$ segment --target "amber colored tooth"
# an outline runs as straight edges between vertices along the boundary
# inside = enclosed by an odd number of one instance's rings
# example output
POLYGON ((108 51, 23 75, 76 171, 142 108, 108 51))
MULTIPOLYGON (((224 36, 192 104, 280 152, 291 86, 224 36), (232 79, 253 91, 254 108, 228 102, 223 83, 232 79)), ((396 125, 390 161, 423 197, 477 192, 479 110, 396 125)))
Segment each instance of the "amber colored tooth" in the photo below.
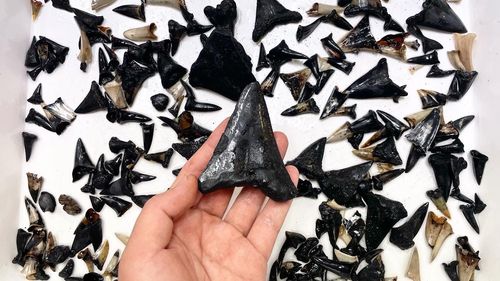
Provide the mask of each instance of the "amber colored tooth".
POLYGON ((417 247, 415 247, 411 256, 409 266, 407 271, 406 276, 414 281, 420 281, 420 270, 419 255, 417 247))
POLYGON ((306 12, 309 16, 324 16, 328 15, 334 10, 339 13, 343 12, 344 8, 339 6, 326 4, 320 3, 314 3, 312 7, 306 12))
POLYGON ((142 27, 134 28, 126 30, 123 34, 127 39, 134 41, 142 41, 153 40, 157 40, 157 37, 154 32, 156 31, 157 27, 155 23, 151 23, 151 24, 142 27))

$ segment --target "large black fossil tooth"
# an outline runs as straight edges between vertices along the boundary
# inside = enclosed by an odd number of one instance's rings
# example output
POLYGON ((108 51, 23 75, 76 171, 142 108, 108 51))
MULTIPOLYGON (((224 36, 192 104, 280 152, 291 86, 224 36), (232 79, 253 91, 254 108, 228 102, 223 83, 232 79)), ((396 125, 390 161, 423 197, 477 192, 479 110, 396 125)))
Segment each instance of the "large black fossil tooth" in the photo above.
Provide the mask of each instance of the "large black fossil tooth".
POLYGON ((440 78, 449 76, 455 73, 457 71, 453 70, 444 70, 440 69, 438 65, 436 64, 437 65, 433 65, 429 71, 426 76, 428 78, 440 78))
POLYGON ((365 235, 367 250, 369 251, 377 248, 391 229, 398 221, 407 216, 407 212, 403 205, 400 202, 391 200, 381 195, 375 194, 369 192, 363 195, 363 199, 367 205, 366 234, 365 235))
POLYGON ((256 42, 260 41, 265 35, 277 26, 292 23, 298 22, 302 20, 302 16, 297 12, 288 10, 276 0, 257 0, 257 4, 255 24, 252 36, 253 41, 256 42))
POLYGON ((464 145, 458 137, 457 139, 456 139, 452 142, 448 144, 441 145, 437 145, 431 148, 430 151, 434 153, 440 152, 443 153, 463 153, 464 151, 464 145))
POLYGON ((42 85, 40 82, 32 94, 30 98, 27 99, 28 102, 34 104, 41 104, 44 102, 41 93, 42 89, 42 85))
POLYGON ((312 261, 329 272, 331 272, 341 277, 348 277, 352 275, 355 271, 357 267, 357 264, 348 263, 331 260, 325 257, 312 257, 312 261))
POLYGON ((395 117, 388 113, 381 110, 377 110, 377 113, 380 118, 385 124, 385 128, 397 139, 399 139, 405 131, 406 131, 410 128, 407 125, 400 121, 395 117))
POLYGON ((414 127, 406 136, 407 139, 424 153, 426 152, 433 142, 439 129, 441 117, 440 116, 440 110, 435 107, 428 116, 414 127))
POLYGON ((353 150, 354 154, 359 157, 366 160, 378 162, 389 163, 395 165, 400 165, 403 163, 400 157, 396 147, 395 142, 393 137, 388 137, 385 141, 375 146, 353 150))
POLYGON ((367 114, 353 122, 349 127, 349 130, 354 134, 363 134, 367 133, 374 132, 384 127, 384 125, 379 121, 375 112, 371 110, 369 110, 367 114))
POLYGON ((180 80, 181 80, 183 76, 187 74, 187 69, 180 65, 167 53, 162 52, 158 54, 158 66, 162 85, 165 89, 169 89, 171 87, 180 80))
POLYGON ((235 21, 237 17, 237 9, 236 2, 232 0, 222 0, 216 7, 208 6, 204 7, 204 12, 207 17, 211 23, 216 27, 214 28, 221 30, 225 29, 234 34, 234 29, 235 21))
POLYGON ((42 187, 43 182, 43 178, 41 175, 40 177, 37 175, 29 172, 25 175, 27 175, 28 187, 31 197, 35 203, 37 203, 38 197, 42 187))
POLYGON ((334 67, 334 68, 338 69, 343 72, 347 75, 349 75, 356 63, 345 60, 341 60, 331 57, 327 59, 327 63, 334 67))
POLYGON ((287 162, 287 165, 293 165, 298 169, 300 173, 311 179, 316 179, 323 174, 322 164, 325 146, 326 142, 326 138, 321 138, 311 144, 307 147, 293 160, 287 162))
POLYGON ((142 129, 144 146, 144 151, 147 153, 149 150, 151 146, 154 134, 154 123, 149 124, 141 123, 140 124, 140 125, 142 129))
POLYGON ((442 190, 438 188, 439 189, 434 190, 430 190, 426 192, 426 194, 431 200, 439 211, 445 215, 446 217, 451 218, 451 216, 442 190))
POLYGON ((258 62, 256 68, 257 71, 259 71, 263 68, 267 68, 271 66, 270 65, 265 48, 264 44, 261 41, 259 52, 258 62))
POLYGON ((480 214, 487 206, 479 197, 476 192, 474 199, 474 214, 480 214))
POLYGON ((39 202, 40 209, 44 212, 54 212, 56 206, 56 202, 54 196, 51 194, 47 192, 44 191, 40 193, 39 202))
POLYGON ((284 39, 280 43, 270 50, 267 56, 269 60, 272 67, 279 66, 280 66, 287 62, 292 60, 293 59, 308 59, 309 57, 301 53, 294 50, 290 49, 284 39))
POLYGON ((353 27, 344 17, 340 16, 336 10, 334 8, 329 14, 324 17, 323 22, 328 23, 330 23, 337 27, 348 31, 353 29, 353 27))
POLYGON ((68 278, 72 275, 74 268, 74 263, 73 259, 69 259, 68 261, 63 268, 59 273, 58 276, 62 278, 68 278))
POLYGON ((383 98, 392 98, 395 102, 402 96, 407 96, 408 94, 403 88, 395 84, 389 77, 387 61, 385 58, 379 60, 377 65, 350 85, 344 92, 346 94, 351 98, 358 99, 383 98))
POLYGON ((461 191, 459 187, 454 187, 451 192, 450 194, 450 198, 451 197, 462 202, 469 204, 474 204, 474 201, 465 195, 461 193, 461 191))
POLYGON ((466 28, 460 19, 451 8, 445 0, 426 0, 422 5, 423 9, 421 12, 413 16, 409 17, 406 21, 409 26, 414 25, 422 26, 431 28, 436 29, 442 31, 453 33, 466 33, 467 29, 466 28))
POLYGON ((454 76, 448 91, 448 98, 452 100, 458 100, 462 98, 469 90, 474 82, 479 72, 473 71, 469 72, 467 71, 457 70, 454 76))
POLYGON ((320 23, 324 21, 324 17, 320 17, 308 25, 305 26, 299 25, 297 29, 296 36, 297 41, 300 42, 312 34, 317 27, 318 27, 320 23))
POLYGON ((104 201, 98 197, 90 195, 89 196, 92 207, 95 211, 100 212, 104 206, 104 201))
POLYGON ((297 248, 298 246, 306 241, 306 238, 301 234, 289 231, 285 231, 285 236, 286 238, 279 252, 277 262, 279 264, 281 264, 283 260, 288 249, 293 248, 297 248))
POLYGON ((325 49, 329 56, 337 59, 342 60, 346 58, 344 51, 340 48, 338 44, 333 40, 332 33, 331 33, 326 37, 325 37, 320 40, 322 44, 324 49, 325 49))
POLYGON ((310 113, 314 114, 318 114, 320 111, 319 107, 316 104, 315 99, 311 98, 307 100, 299 103, 285 110, 280 114, 283 116, 297 116, 297 115, 310 113))
POLYGON ((193 89, 187 83, 182 80, 180 81, 186 93, 186 97, 187 101, 184 108, 185 110, 190 111, 206 112, 217 111, 221 109, 222 108, 214 104, 201 102, 197 102, 196 99, 193 89))
POLYGON ((54 8, 61 9, 65 10, 69 12, 73 12, 74 9, 71 7, 70 2, 69 0, 55 0, 57 1, 52 1, 52 5, 54 8))
POLYGON ((364 207, 364 204, 355 200, 358 193, 358 186, 368 175, 369 170, 372 166, 372 162, 366 162, 361 164, 339 170, 326 171, 318 180, 321 189, 326 196, 330 199, 334 199, 339 204, 347 207, 351 204, 360 204, 364 207))
POLYGON ((78 202, 72 197, 68 195, 62 194, 58 197, 58 201, 63 207, 63 209, 67 214, 72 215, 76 215, 81 213, 81 208, 78 202))
POLYGON ((23 141, 25 152, 25 157, 26 161, 29 161, 30 157, 31 157, 33 145, 38 139, 39 138, 35 135, 27 132, 22 132, 23 141))
POLYGON ((169 148, 168 150, 161 152, 149 154, 144 155, 144 159, 151 161, 153 161, 159 163, 165 168, 167 168, 169 164, 174 151, 172 148, 169 148))
POLYGON ((466 204, 468 205, 460 205, 460 207, 459 207, 467 221, 475 231, 475 232, 479 234, 480 233, 479 226, 475 217, 474 209, 475 209, 474 205, 470 204, 466 204))
POLYGON ((191 113, 187 111, 185 111, 175 120, 165 117, 158 117, 161 121, 165 122, 161 125, 170 127, 177 133, 178 139, 183 142, 187 142, 192 141, 201 137, 208 136, 211 134, 211 130, 206 129, 194 122, 194 119, 191 113))
POLYGON ((410 58, 408 59, 407 60, 408 63, 424 65, 432 65, 439 64, 440 62, 438 56, 438 54, 436 50, 433 51, 433 52, 419 56, 410 58))
POLYGON ((392 229, 390 236, 390 241, 401 249, 404 250, 411 248, 415 243, 412 241, 419 231, 426 217, 427 212, 429 203, 423 203, 415 212, 405 223, 398 227, 392 229))
POLYGON ((107 205, 113 209, 116 213, 118 217, 120 217, 132 207, 132 203, 130 202, 114 196, 102 196, 101 198, 104 202, 107 205))
POLYGON ((408 32, 420 40, 422 43, 423 53, 427 53, 434 50, 443 49, 443 47, 439 42, 424 36, 420 28, 414 25, 408 25, 408 32))
POLYGON ((337 86, 335 86, 327 101, 323 110, 321 114, 320 119, 324 119, 334 114, 344 103, 347 100, 348 96, 343 93, 339 91, 337 86))
POLYGON ((199 179, 200 183, 199 188, 201 192, 206 193, 222 187, 243 185, 259 186, 271 199, 281 201, 288 200, 296 196, 297 191, 286 171, 282 161, 273 135, 266 104, 258 83, 252 83, 246 87, 241 96, 230 119, 226 129, 207 167, 202 173, 199 179), (226 157, 231 154, 235 157, 226 157))
POLYGON ((312 183, 308 180, 305 180, 299 179, 298 186, 297 184, 298 193, 297 197, 304 197, 313 199, 317 199, 319 194, 321 193, 321 189, 313 187, 312 183))
POLYGON ((55 132, 55 130, 52 126, 51 122, 44 116, 35 110, 36 109, 31 108, 26 118, 25 117, 25 122, 27 122, 35 124, 44 128, 52 132, 55 132))
POLYGON ((176 143, 172 144, 172 148, 182 156, 187 159, 189 160, 204 143, 207 139, 209 137, 203 136, 193 141, 185 143, 176 143))
POLYGON ((460 173, 468 167, 468 164, 466 160, 462 157, 458 158, 453 158, 452 156, 451 161, 451 170, 453 177, 452 179, 454 188, 458 188, 460 185, 460 173))
POLYGON ((169 101, 169 99, 167 95, 160 93, 158 94, 156 94, 150 97, 150 99, 154 108, 159 111, 163 111, 167 108, 169 101))
POLYGON ((153 197, 155 195, 137 195, 132 197, 131 196, 132 201, 138 206, 141 208, 143 208, 147 201, 153 197))
POLYGON ((99 77, 98 82, 99 80, 99 85, 103 85, 114 80, 115 78, 112 72, 108 66, 108 61, 104 52, 101 47, 100 49, 99 47, 98 57, 99 69, 99 77))
POLYGON ((119 14, 132 18, 145 22, 146 21, 145 10, 145 6, 143 2, 141 5, 124 5, 114 8, 113 11, 119 14))
POLYGON ((420 89, 416 91, 419 95, 422 103, 422 108, 425 109, 440 106, 445 105, 447 101, 447 96, 443 94, 436 91, 420 89))
POLYGON ((279 76, 290 90, 294 99, 294 100, 298 100, 299 97, 306 83, 310 76, 311 76, 312 72, 309 68, 305 68, 303 69, 292 73, 280 74, 279 76))
POLYGON ((366 14, 362 19, 344 38, 340 40, 339 45, 344 52, 352 52, 356 53, 362 50, 374 51, 378 51, 378 46, 374 37, 371 32, 369 18, 366 14))
POLYGON ((73 256, 85 248, 89 245, 92 244, 94 250, 98 249, 102 242, 102 222, 99 214, 92 209, 88 209, 86 212, 84 217, 73 233, 75 236, 71 248, 72 254, 73 256))
POLYGON ((75 113, 89 113, 96 110, 102 109, 106 109, 108 103, 106 99, 100 89, 98 84, 94 81, 92 81, 90 90, 86 96, 82 101, 79 106, 75 109, 75 113))
POLYGON ((90 159, 86 151, 85 147, 80 137, 77 142, 76 148, 75 152, 74 165, 72 173, 73 181, 74 182, 80 179, 85 175, 90 173, 94 171, 94 165, 90 159))
POLYGON ((447 201, 450 193, 452 182, 454 177, 453 172, 451 167, 451 163, 456 157, 450 154, 436 153, 429 156, 428 161, 432 168, 436 179, 437 186, 441 190, 446 201, 447 201))
POLYGON ((471 156, 473 161, 474 174, 478 185, 480 185, 482 180, 483 175, 486 162, 489 160, 489 157, 483 154, 476 150, 471 150, 470 153, 471 156))
POLYGON ((222 30, 217 29, 210 34, 207 42, 196 60, 191 67, 189 78, 189 83, 194 87, 202 87, 214 91, 236 102, 245 86, 252 82, 256 81, 252 71, 252 65, 250 57, 247 55, 243 47, 234 37, 232 33, 222 30))
MULTIPOLYGON (((155 70, 150 66, 145 66, 141 65, 134 60, 124 63, 118 67, 117 72, 121 78, 123 91, 128 104, 132 105, 133 102, 144 81, 151 77, 155 74, 155 70)), ((162 73, 162 66, 160 58, 158 60, 160 77, 162 73)))
POLYGON ((179 44, 182 38, 186 35, 187 31, 186 27, 178 23, 177 21, 173 20, 169 20, 168 23, 169 36, 171 44, 171 55, 175 55, 179 46, 179 44))

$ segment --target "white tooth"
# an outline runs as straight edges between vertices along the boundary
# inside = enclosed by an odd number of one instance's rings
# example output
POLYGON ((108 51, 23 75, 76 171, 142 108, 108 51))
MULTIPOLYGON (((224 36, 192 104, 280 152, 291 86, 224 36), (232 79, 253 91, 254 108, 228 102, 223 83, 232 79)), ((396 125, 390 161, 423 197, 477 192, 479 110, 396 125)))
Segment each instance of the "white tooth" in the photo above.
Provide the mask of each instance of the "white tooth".
POLYGON ((345 206, 338 204, 334 199, 330 199, 332 200, 327 201, 327 205, 332 208, 336 210, 345 210, 346 208, 345 206))
POLYGON ((444 242, 453 232, 451 225, 446 221, 443 225, 441 230, 435 242, 435 244, 432 250, 431 255, 431 261, 433 261, 438 254, 444 242))
POLYGON ((355 263, 359 261, 357 256, 352 256, 342 252, 340 250, 336 249, 334 249, 334 253, 338 260, 341 262, 349 263, 350 264, 355 263))
POLYGON ((411 128, 415 127, 415 125, 419 123, 428 116, 433 109, 434 108, 430 108, 422 111, 417 112, 413 114, 409 115, 403 118, 409 123, 409 124, 411 128))
POLYGON ((111 280, 112 278, 112 274, 111 272, 115 269, 119 262, 119 250, 117 250, 109 262, 103 274, 105 278, 106 281, 111 280))
POLYGON ((353 135, 349 128, 350 123, 348 122, 347 122, 338 129, 331 134, 327 139, 327 143, 332 143, 341 141, 349 138, 353 135))
POLYGON ((68 122, 72 122, 76 117, 76 115, 72 109, 70 108, 65 104, 64 103, 61 98, 59 98, 53 103, 45 106, 42 108, 50 113, 50 114, 55 116, 64 121, 68 122))
POLYGON ((92 60, 92 51, 90 43, 88 38, 86 34, 83 30, 80 29, 81 32, 80 37, 81 35, 80 42, 80 52, 77 58, 82 64, 84 64, 88 65, 92 60))
POLYGON ((454 51, 448 51, 447 54, 450 62, 455 69, 465 71, 465 67, 462 62, 460 58, 460 52, 456 50, 452 50, 454 51))
POLYGON ((344 225, 341 225, 339 229, 339 238, 347 245, 351 242, 352 238, 348 233, 344 225))
POLYGON ((119 233, 115 233, 115 235, 124 245, 128 245, 127 244, 129 240, 129 236, 128 236, 124 234, 119 233))
POLYGON ((91 6, 92 10, 97 11, 114 3, 117 0, 92 0, 91 6))
POLYGON ((318 58, 319 71, 322 72, 331 69, 333 69, 333 67, 332 65, 328 63, 328 59, 327 58, 319 57, 318 58))
POLYGON ((409 69, 410 74, 412 74, 412 75, 416 73, 418 70, 422 69, 424 65, 413 65, 415 66, 411 66, 409 69))
POLYGON ((339 6, 326 4, 320 3, 314 3, 312 7, 306 13, 310 16, 319 16, 328 15, 334 10, 336 10, 338 14, 339 13, 343 12, 344 8, 339 6))
POLYGON ((109 96, 117 108, 122 109, 126 108, 128 107, 123 91, 121 84, 121 81, 118 81, 114 80, 105 84, 104 87, 105 91, 109 96))
POLYGON ((133 28, 125 31, 123 34, 127 39, 134 41, 142 41, 153 40, 157 40, 157 36, 153 33, 155 32, 157 27, 155 23, 152 23, 149 25, 137 28, 133 28))
POLYGON ((109 244, 108 240, 105 240, 96 252, 93 257, 94 263, 102 268, 108 256, 109 250, 109 244))
POLYGON ((407 273, 406 272, 406 276, 414 281, 420 281, 420 273, 419 256, 417 247, 414 247, 414 248, 410 261, 407 273))
POLYGON ((181 6, 185 6, 185 4, 183 0, 146 0, 146 4, 149 5, 158 5, 175 7, 176 8, 180 8, 181 6))
POLYGON ((460 34, 456 33, 453 36, 455 43, 455 48, 459 53, 460 60, 465 69, 464 70, 469 72, 474 70, 472 62, 472 51, 475 38, 477 37, 475 33, 460 34))

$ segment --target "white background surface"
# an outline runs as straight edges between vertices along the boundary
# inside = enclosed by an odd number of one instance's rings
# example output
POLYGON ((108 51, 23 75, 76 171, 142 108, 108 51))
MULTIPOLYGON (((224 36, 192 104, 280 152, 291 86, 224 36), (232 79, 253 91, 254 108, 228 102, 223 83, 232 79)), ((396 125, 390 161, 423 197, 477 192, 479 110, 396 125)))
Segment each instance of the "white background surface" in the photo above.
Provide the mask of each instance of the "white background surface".
MULTIPOLYGON (((60 96, 69 106, 76 108, 90 87, 90 82, 98 78, 97 53, 99 44, 93 47, 94 60, 85 74, 81 72, 77 61, 79 32, 71 14, 54 8, 49 4, 44 6, 37 21, 30 26, 29 1, 4 1, 0 10, 0 54, 2 61, 0 68, 1 95, 0 118, 2 157, 0 164, 0 195, 2 199, 0 217, 0 280, 23 280, 18 267, 10 264, 15 252, 15 235, 17 227, 26 227, 28 222, 22 198, 28 195, 25 173, 29 171, 44 176, 43 190, 51 192, 56 198, 63 193, 76 197, 84 209, 91 207, 87 195, 79 192, 87 177, 75 183, 70 182, 76 140, 81 137, 94 164, 102 152, 109 160, 113 155, 106 146, 110 137, 115 136, 142 145, 142 136, 139 124, 113 125, 105 119, 105 112, 81 115, 60 137, 32 124, 26 125, 26 130, 39 136, 29 163, 25 163, 20 134, 24 127, 24 117, 32 105, 26 107, 25 98, 30 95, 38 83, 43 83, 42 95, 48 104, 60 96), (30 34, 46 36, 70 48, 66 61, 50 75, 42 72, 35 83, 25 74, 24 55, 31 40, 30 34)), ((435 261, 430 265, 430 247, 425 243, 423 227, 415 240, 420 253, 422 280, 448 280, 440 264, 455 259, 454 243, 457 236, 468 235, 473 246, 481 251, 481 271, 476 273, 476 280, 495 280, 500 272, 496 263, 500 258, 497 247, 499 223, 495 215, 500 209, 497 204, 499 193, 495 180, 499 170, 499 147, 496 143, 498 126, 497 121, 499 99, 497 91, 499 84, 496 68, 499 61, 498 38, 492 30, 499 30, 500 23, 496 13, 500 7, 499 3, 490 1, 482 6, 470 0, 462 0, 461 4, 450 4, 470 30, 478 34, 475 56, 475 65, 480 74, 472 90, 460 102, 450 102, 445 108, 446 122, 472 113, 477 117, 461 136, 468 152, 463 156, 471 163, 468 151, 474 148, 490 156, 481 188, 473 180, 472 167, 461 174, 461 191, 471 198, 476 191, 489 206, 478 218, 482 234, 477 236, 464 219, 455 200, 449 202, 455 234, 446 241, 435 261)), ((286 160, 293 158, 309 144, 320 137, 326 136, 348 120, 340 116, 320 121, 318 115, 283 117, 279 113, 294 103, 288 88, 279 80, 274 98, 266 98, 274 129, 286 132, 290 142, 286 160)), ((399 85, 407 84, 408 95, 397 104, 389 100, 362 101, 350 100, 345 105, 358 104, 358 116, 362 116, 370 109, 380 109, 391 113, 400 118, 420 110, 421 104, 416 90, 421 88, 447 92, 451 77, 439 79, 426 79, 427 66, 411 76, 408 66, 388 57, 390 76, 399 85)), ((410 174, 405 174, 387 185, 382 193, 392 199, 403 202, 410 216, 426 200, 425 191, 436 187, 431 169, 423 159, 410 174)), ((335 39, 341 38, 346 32, 325 23, 299 45, 295 38, 297 23, 275 29, 262 40, 268 51, 283 39, 294 49, 309 55, 316 53, 326 57, 319 40, 332 32, 335 39)), ((155 119, 156 127, 151 152, 163 151, 178 140, 172 130, 161 126, 155 116, 170 115, 167 111, 161 114, 151 106, 149 96, 163 91, 158 74, 145 82, 131 110, 141 112, 155 119)), ((319 216, 317 207, 325 198, 315 200, 300 198, 294 201, 279 238, 272 259, 276 258, 285 230, 297 231, 313 237, 315 220, 319 216)), ((314 97, 321 109, 334 86, 344 89, 353 81, 375 65, 382 56, 369 53, 347 56, 357 63, 349 77, 337 70, 320 95, 314 97)), ((135 170, 158 176, 155 181, 140 184, 135 187, 136 194, 149 194, 165 190, 174 178, 170 171, 183 165, 184 159, 176 153, 168 170, 141 159, 135 170)), ((235 36, 245 47, 255 66, 257 61, 259 48, 251 39, 255 14, 255 1, 238 1, 238 15, 235 36)), ((102 210, 105 237, 110 240, 111 252, 124 246, 114 237, 113 232, 129 233, 140 210, 135 206, 120 219, 108 206, 102 210)), ((57 205, 56 212, 43 214, 48 229, 52 231, 59 243, 71 245, 73 232, 82 216, 70 217, 57 205)), ((234 103, 218 95, 200 89, 196 91, 198 100, 216 103, 224 109, 215 113, 194 113, 196 122, 211 129, 232 112, 234 103)), ((386 240, 382 244, 387 277, 398 276, 398 280, 406 280, 404 275, 411 250, 401 251, 386 240)), ((346 142, 327 145, 324 160, 325 170, 342 168, 362 162, 351 154, 351 146, 346 142)), ((147 23, 154 22, 158 25, 157 34, 160 40, 168 38, 167 21, 172 18, 184 25, 180 12, 168 7, 151 6, 146 8, 147 23)), ((110 10, 115 6, 139 1, 121 1, 98 13, 105 17, 104 25, 112 27, 114 36, 120 37, 125 29, 144 25, 144 23, 118 15, 110 10)), ((395 20, 404 26, 407 17, 418 12, 422 1, 404 0, 392 0, 385 4, 395 20)), ((181 65, 189 68, 202 48, 198 36, 183 38, 175 58, 181 65)), ((445 52, 454 48, 451 35, 424 30, 424 34, 442 43, 446 49, 439 51, 442 69, 451 69, 445 52)), ((202 11, 206 5, 216 5, 218 0, 200 1, 190 0, 187 5, 201 23, 208 23, 202 11)), ((298 10, 304 17, 303 26, 315 20, 304 13, 315 1, 282 1, 291 10, 298 10)), ((371 19, 372 30, 378 40, 383 36, 382 21, 371 19)), ((410 144, 402 138, 397 143, 402 159, 406 160, 410 144)), ((70 1, 74 7, 90 12, 90 1, 70 1)), ((303 68, 299 62, 285 65, 281 72, 291 72, 303 68)), ((269 70, 265 69, 255 75, 262 82, 269 70)), ((332 254, 326 238, 324 237, 325 253, 332 254)), ((83 262, 76 261, 77 269, 83 274, 83 262)), ((360 17, 347 19, 355 26, 360 17)), ((409 50, 408 57, 422 54, 409 50)), ((435 210, 431 203, 430 210, 435 210)))

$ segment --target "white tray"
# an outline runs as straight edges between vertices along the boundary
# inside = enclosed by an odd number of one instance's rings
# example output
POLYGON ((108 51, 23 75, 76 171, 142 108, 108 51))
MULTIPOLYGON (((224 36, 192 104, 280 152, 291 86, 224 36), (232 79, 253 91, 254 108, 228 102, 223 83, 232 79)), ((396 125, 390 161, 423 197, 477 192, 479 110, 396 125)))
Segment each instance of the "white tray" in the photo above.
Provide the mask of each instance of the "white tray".
MULTIPOLYGON (((109 138, 115 136, 142 145, 141 129, 137 124, 117 125, 106 121, 104 112, 80 115, 61 137, 31 124, 25 126, 23 119, 31 106, 26 106, 26 97, 30 95, 38 83, 43 83, 43 97, 48 103, 60 97, 74 109, 87 93, 91 81, 97 79, 97 45, 93 48, 94 60, 85 74, 81 72, 76 58, 79 33, 70 13, 52 8, 50 1, 44 6, 37 21, 31 25, 29 1, 20 1, 4 1, 0 10, 0 52, 2 59, 0 66, 0 119, 2 159, 0 163, 0 195, 2 199, 0 217, 0 280, 23 280, 18 267, 10 263, 15 254, 15 236, 17 227, 26 227, 28 223, 23 198, 28 195, 25 173, 29 171, 43 176, 45 180, 43 189, 57 196, 63 193, 75 196, 85 210, 90 207, 88 196, 79 190, 86 180, 71 183, 71 172, 76 141, 78 137, 82 138, 93 161, 103 152, 108 159, 113 156, 107 147, 109 138), (66 62, 50 75, 42 72, 35 83, 30 80, 23 65, 25 53, 33 35, 44 35, 70 48, 66 62), (35 133, 39 136, 29 163, 25 163, 20 133, 24 130, 35 133)), ((476 275, 476 280, 496 280, 500 270, 496 263, 500 260, 500 255, 497 247, 500 224, 495 215, 500 209, 497 203, 500 193, 495 180, 500 172, 497 117, 500 98, 497 93, 499 86, 497 65, 500 61, 498 48, 500 24, 497 13, 500 9, 499 2, 462 0, 461 4, 451 4, 471 32, 476 32, 478 36, 475 52, 475 65, 480 74, 472 90, 459 102, 450 102, 445 108, 445 119, 450 120, 473 113, 477 117, 461 136, 468 152, 463 156, 470 160, 468 150, 477 149, 490 156, 481 188, 475 183, 471 167, 461 177, 463 192, 470 196, 477 192, 489 206, 478 218, 482 234, 476 235, 461 214, 456 200, 450 200, 449 206, 453 217, 451 221, 455 234, 447 240, 435 261, 430 265, 430 248, 425 244, 423 229, 414 240, 420 252, 422 280, 448 280, 440 264, 455 259, 454 246, 457 235, 468 235, 473 246, 481 252, 481 270, 476 275)), ((291 159, 315 139, 328 135, 347 120, 337 117, 319 121, 318 116, 282 117, 280 112, 294 103, 286 86, 280 81, 275 89, 275 98, 266 98, 274 128, 288 134, 290 143, 286 159, 291 159)), ((421 105, 415 89, 427 88, 446 93, 451 78, 426 79, 427 67, 410 76, 408 66, 388 57, 390 76, 398 84, 406 84, 409 95, 397 104, 389 100, 363 101, 348 100, 347 104, 358 103, 358 116, 364 115, 368 109, 382 109, 400 117, 420 110, 421 105)), ((418 206, 427 201, 424 191, 434 188, 435 182, 432 172, 426 161, 421 160, 413 171, 387 184, 382 194, 404 203, 410 216, 418 206)), ((326 56, 318 40, 332 32, 337 40, 345 32, 325 23, 299 45, 295 39, 296 23, 275 29, 262 40, 268 50, 285 38, 291 48, 311 55, 315 53, 326 56)), ((315 220, 319 216, 317 208, 324 198, 316 200, 300 198, 294 201, 271 258, 275 259, 284 237, 284 230, 290 230, 313 236, 315 220)), ((375 65, 381 55, 363 54, 349 55, 348 59, 357 63, 349 77, 337 70, 321 94, 315 97, 321 109, 335 84, 342 89, 375 65)), ((251 39, 255 13, 255 1, 238 1, 238 17, 236 25, 236 37, 244 46, 256 65, 259 48, 251 39)), ((183 165, 184 160, 176 154, 168 170, 141 160, 135 169, 158 176, 155 181, 138 185, 135 189, 137 194, 150 194, 164 190, 174 178, 170 171, 183 165)), ((124 246, 114 237, 113 232, 128 233, 141 209, 134 207, 120 219, 107 207, 102 211, 105 237, 110 240, 111 252, 124 246)), ((48 228, 61 244, 71 245, 74 230, 82 216, 72 217, 63 212, 61 207, 57 206, 56 212, 43 214, 48 228)), ((223 107, 218 113, 194 113, 196 121, 211 129, 232 112, 234 103, 218 95, 199 89, 196 94, 200 100, 213 102, 223 107)), ((387 277, 398 276, 398 280, 407 280, 404 275, 411 250, 401 251, 386 240, 382 244, 387 277)), ((348 143, 327 144, 324 160, 324 170, 343 168, 362 161, 351 154, 348 143)), ((161 115, 150 106, 149 96, 164 91, 157 75, 144 83, 132 109, 153 117, 161 115)), ((179 11, 170 8, 150 6, 146 8, 148 22, 155 22, 158 26, 157 36, 161 39, 168 38, 167 20, 174 19, 184 23, 179 11)), ((406 0, 392 0, 385 4, 395 20, 404 26, 407 17, 418 12, 422 1, 406 0)), ((181 43, 179 51, 175 58, 179 63, 189 68, 202 48, 198 37, 186 37, 181 43)), ((118 15, 107 8, 100 12, 105 18, 105 25, 111 26, 115 35, 120 37, 124 30, 144 24, 118 15)), ((155 118, 156 128, 151 152, 164 150, 177 140, 174 133, 155 118)), ((452 35, 424 30, 426 35, 441 42, 446 48, 439 52, 442 69, 451 69, 445 52, 453 48, 452 35)), ((208 23, 201 10, 207 5, 216 5, 218 0, 202 1, 187 1, 189 8, 202 23, 208 23)), ((304 16, 303 25, 314 21, 304 13, 314 1, 283 1, 289 9, 298 11, 304 16)), ((408 142, 404 138, 397 143, 402 158, 406 160, 409 149, 408 142)), ((376 39, 383 34, 380 20, 372 19, 371 23, 376 39)), ((71 1, 74 7, 90 11, 90 1, 71 1)), ((300 62, 284 66, 281 72, 290 72, 300 68, 300 62)), ((265 69, 256 74, 257 80, 262 81, 269 71, 265 69)), ((331 254, 328 241, 322 238, 326 253, 331 254)), ((84 273, 83 263, 77 262, 77 272, 84 273)), ((123 0, 119 5, 139 2, 123 0)), ((409 51, 408 57, 422 54, 409 51)), ((354 26, 360 18, 350 18, 354 26)), ((430 210, 435 210, 431 203, 430 210)))

